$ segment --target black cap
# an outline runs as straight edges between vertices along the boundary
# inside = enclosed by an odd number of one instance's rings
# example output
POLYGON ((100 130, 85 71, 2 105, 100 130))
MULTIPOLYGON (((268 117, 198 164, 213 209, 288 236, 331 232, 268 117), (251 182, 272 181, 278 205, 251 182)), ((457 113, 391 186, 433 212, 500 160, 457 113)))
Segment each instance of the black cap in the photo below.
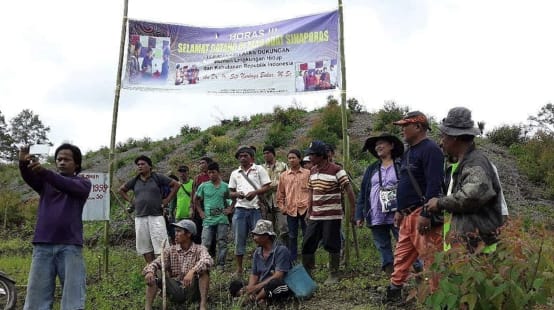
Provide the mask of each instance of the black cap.
POLYGON ((323 155, 327 154, 327 145, 323 142, 319 140, 315 140, 311 142, 309 147, 305 152, 306 155, 311 155, 313 154, 318 155, 323 155))

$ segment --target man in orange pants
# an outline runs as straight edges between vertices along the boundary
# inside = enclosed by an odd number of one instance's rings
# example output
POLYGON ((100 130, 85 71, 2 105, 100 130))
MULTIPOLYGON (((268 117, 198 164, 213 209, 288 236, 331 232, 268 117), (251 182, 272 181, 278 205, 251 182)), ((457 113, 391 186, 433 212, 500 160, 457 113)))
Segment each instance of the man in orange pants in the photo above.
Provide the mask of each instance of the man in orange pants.
MULTIPOLYGON (((401 299, 401 291, 408 278, 410 268, 418 257, 422 258, 426 266, 430 266, 435 252, 440 251, 442 247, 442 222, 437 221, 438 217, 427 211, 424 205, 428 199, 439 196, 442 192, 442 184, 444 177, 444 160, 442 151, 436 143, 427 138, 427 132, 430 128, 426 116, 417 110, 408 113, 403 119, 393 123, 402 127, 403 138, 409 146, 402 159, 397 194, 398 210, 395 214, 395 225, 399 227, 399 236, 394 255, 394 270, 391 276, 391 284, 387 287, 385 301, 396 301, 401 299)), ((436 289, 437 281, 431 281, 431 289, 436 289)))

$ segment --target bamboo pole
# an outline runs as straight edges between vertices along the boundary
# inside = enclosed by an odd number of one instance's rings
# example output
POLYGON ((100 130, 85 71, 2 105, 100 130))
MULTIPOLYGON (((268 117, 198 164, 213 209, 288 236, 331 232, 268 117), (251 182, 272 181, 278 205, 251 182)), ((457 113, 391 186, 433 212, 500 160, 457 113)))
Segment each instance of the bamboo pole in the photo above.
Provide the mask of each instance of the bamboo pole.
MULTIPOLYGON (((339 12, 339 40, 340 50, 341 72, 341 106, 343 146, 344 167, 347 172, 350 168, 349 140, 347 130, 347 121, 346 98, 346 72, 344 46, 344 32, 343 9, 342 0, 338 0, 339 12)), ((345 258, 344 263, 346 267, 349 263, 350 259, 350 244, 349 240, 351 224, 350 226, 351 207, 348 199, 345 199, 345 223, 344 227, 345 231, 345 258)))
MULTIPOLYGON (((108 172, 109 174, 109 188, 112 189, 115 160, 115 146, 117 123, 118 111, 121 88, 121 78, 123 69, 123 61, 126 36, 128 13, 128 0, 124 0, 124 8, 122 22, 120 45, 118 67, 116 79, 116 85, 113 108, 112 123, 110 143, 109 164, 108 172)), ((104 269, 105 273, 108 273, 109 259, 109 220, 105 221, 104 230, 104 269)), ((110 200, 110 210, 112 208, 110 200)))

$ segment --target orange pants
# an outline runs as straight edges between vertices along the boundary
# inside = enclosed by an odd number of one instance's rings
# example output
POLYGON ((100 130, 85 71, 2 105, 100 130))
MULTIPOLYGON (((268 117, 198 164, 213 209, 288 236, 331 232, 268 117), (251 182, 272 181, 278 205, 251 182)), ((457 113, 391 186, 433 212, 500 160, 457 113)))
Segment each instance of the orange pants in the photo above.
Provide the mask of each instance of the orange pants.
MULTIPOLYGON (((394 254, 394 270, 391 276, 391 283, 397 286, 401 286, 405 284, 410 274, 410 269, 412 265, 418 257, 424 260, 424 265, 427 269, 433 262, 435 253, 442 251, 443 243, 442 237, 443 229, 442 225, 432 227, 431 231, 422 236, 417 230, 417 221, 423 207, 419 207, 407 216, 404 217, 401 223, 399 231, 399 237, 394 254)), ((430 285, 433 292, 438 286, 438 277, 431 277, 432 279, 430 285)))

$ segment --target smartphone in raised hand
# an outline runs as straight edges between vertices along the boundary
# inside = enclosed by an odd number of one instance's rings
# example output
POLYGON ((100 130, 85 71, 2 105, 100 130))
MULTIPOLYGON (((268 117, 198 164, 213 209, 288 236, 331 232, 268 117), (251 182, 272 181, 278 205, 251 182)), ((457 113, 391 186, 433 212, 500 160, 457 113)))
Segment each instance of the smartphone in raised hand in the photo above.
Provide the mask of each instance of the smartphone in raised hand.
POLYGON ((31 155, 41 155, 48 156, 50 152, 50 145, 46 144, 35 144, 30 146, 29 153, 31 155))

